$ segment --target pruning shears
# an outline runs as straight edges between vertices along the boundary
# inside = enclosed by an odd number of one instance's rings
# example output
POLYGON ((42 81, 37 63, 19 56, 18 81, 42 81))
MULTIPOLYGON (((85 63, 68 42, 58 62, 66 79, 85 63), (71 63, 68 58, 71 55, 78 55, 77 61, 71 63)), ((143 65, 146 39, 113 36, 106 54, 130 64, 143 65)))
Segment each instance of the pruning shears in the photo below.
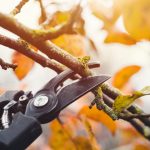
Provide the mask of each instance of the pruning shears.
POLYGON ((60 112, 70 104, 72 103, 82 96, 109 79, 109 76, 103 75, 96 76, 91 76, 79 79, 70 84, 64 86, 63 83, 77 73, 69 69, 62 72, 52 79, 42 88, 34 95, 30 92, 18 91, 8 91, 4 93, 4 94, 0 96, 0 119, 1 117, 0 124, 0 150, 22 150, 28 147, 42 132, 41 124, 47 123, 58 117, 60 112))

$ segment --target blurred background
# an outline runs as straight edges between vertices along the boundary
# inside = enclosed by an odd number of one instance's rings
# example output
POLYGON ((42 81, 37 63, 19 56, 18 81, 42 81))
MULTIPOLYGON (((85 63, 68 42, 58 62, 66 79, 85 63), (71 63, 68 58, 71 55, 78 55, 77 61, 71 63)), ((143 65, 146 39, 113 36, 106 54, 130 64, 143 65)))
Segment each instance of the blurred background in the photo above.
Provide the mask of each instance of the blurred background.
MULTIPOLYGON (((142 12, 138 12, 146 7, 148 8, 147 16, 143 16, 148 20, 146 23, 150 25, 149 21, 150 15, 150 4, 149 0, 144 0, 143 5, 137 0, 133 0, 132 8, 129 4, 129 0, 125 4, 124 0, 116 1, 118 0, 82 0, 80 3, 83 8, 82 15, 84 22, 84 31, 86 32, 84 38, 84 44, 80 43, 82 40, 78 37, 71 41, 71 46, 78 45, 77 50, 78 48, 79 53, 83 53, 91 56, 91 60, 98 61, 101 63, 101 67, 95 72, 105 74, 109 74, 113 78, 108 82, 113 85, 113 80, 118 71, 127 66, 131 66, 135 65, 140 67, 139 71, 131 77, 121 90, 126 93, 130 93, 135 90, 139 90, 146 86, 150 86, 150 46, 149 37, 134 36, 134 34, 129 28, 125 17, 124 12, 128 13, 132 17, 130 21, 134 18, 140 19, 142 12), (126 6, 126 8, 119 17, 116 17, 115 23, 111 23, 114 13, 114 6, 118 8, 115 3, 126 6), (108 19, 109 25, 105 21, 106 17, 108 19), (134 11, 129 11, 127 7, 134 11), (140 5, 143 8, 139 8, 140 5)), ((95 123, 91 123, 94 128, 93 132, 99 131, 97 135, 97 140, 100 144, 101 149, 108 150, 112 149, 117 150, 133 149, 139 150, 150 149, 149 142, 140 137, 136 139, 137 134, 128 123, 119 120, 117 125, 118 129, 115 136, 112 136, 110 132, 106 130, 106 133, 100 132, 107 127, 95 123), (141 145, 144 147, 133 148, 137 144, 141 145), (120 130, 123 135, 118 134, 120 130)), ((35 92, 49 80, 57 74, 54 71, 47 68, 42 68, 39 64, 35 63, 33 67, 27 75, 23 79, 19 80, 15 73, 11 69, 7 71, 0 69, 0 87, 1 91, 18 89, 29 90, 35 92)), ((38 21, 41 14, 39 0, 30 0, 22 9, 20 13, 15 16, 15 18, 25 25, 33 29, 42 28, 38 21)), ((49 20, 59 11, 63 12, 68 11, 76 5, 80 0, 42 0, 43 4, 48 15, 49 20)), ((48 145, 48 139, 50 138, 49 127, 51 125, 43 125, 44 134, 28 149, 49 150, 51 146, 48 145)), ((0 0, 0 11, 9 14, 12 9, 21 1, 19 0, 0 0)), ((0 58, 4 59, 7 62, 12 62, 14 50, 0 45, 0 58)), ((150 113, 150 96, 146 96, 137 101, 138 103, 146 113, 150 113)), ((87 103, 82 101, 85 97, 80 100, 68 108, 69 113, 72 112, 77 112, 87 103)), ((0 29, 0 33, 16 39, 19 37, 1 28, 0 29)), ((76 133, 82 131, 84 136, 85 133, 78 127, 76 127, 76 133)), ((135 29, 137 23, 135 19, 135 29)), ((146 28, 143 23, 142 28, 146 28)), ((73 53, 78 53, 75 49, 73 53)), ((57 143, 57 137, 55 142, 57 143)), ((55 149, 61 149, 60 147, 55 149)))

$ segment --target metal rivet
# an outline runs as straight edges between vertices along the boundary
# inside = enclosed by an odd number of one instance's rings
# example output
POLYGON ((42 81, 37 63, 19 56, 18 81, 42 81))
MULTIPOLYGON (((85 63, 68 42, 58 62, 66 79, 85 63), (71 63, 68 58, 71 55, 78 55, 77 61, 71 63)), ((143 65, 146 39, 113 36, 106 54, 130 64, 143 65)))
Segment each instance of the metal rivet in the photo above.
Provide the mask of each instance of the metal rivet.
POLYGON ((22 95, 19 99, 20 102, 27 100, 27 96, 26 95, 22 95))
POLYGON ((35 107, 41 107, 45 106, 48 102, 48 97, 46 96, 41 95, 37 97, 36 97, 33 104, 34 104, 35 107))

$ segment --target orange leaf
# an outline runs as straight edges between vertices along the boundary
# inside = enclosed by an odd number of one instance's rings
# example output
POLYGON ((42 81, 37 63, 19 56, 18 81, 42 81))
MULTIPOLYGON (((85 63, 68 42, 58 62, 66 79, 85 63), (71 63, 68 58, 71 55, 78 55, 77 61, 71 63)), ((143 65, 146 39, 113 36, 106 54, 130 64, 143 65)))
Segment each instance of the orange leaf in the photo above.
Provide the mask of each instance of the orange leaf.
POLYGON ((117 88, 122 89, 124 85, 128 82, 131 77, 132 76, 136 73, 141 69, 141 67, 136 65, 130 65, 132 66, 128 66, 123 68, 116 73, 113 79, 112 85, 116 87, 117 88))
MULTIPOLYGON (((73 140, 76 145, 76 149, 79 150, 95 150, 97 149, 93 149, 92 145, 90 140, 83 136, 78 136, 74 138, 73 139, 73 140)), ((71 148, 71 150, 72 150, 72 149, 71 148)), ((99 148, 99 150, 100 150, 100 149, 99 148)))
POLYGON ((16 64, 19 66, 14 70, 16 71, 14 71, 19 80, 23 79, 29 72, 33 67, 34 63, 35 62, 31 59, 25 56, 20 53, 16 52, 14 52, 12 56, 12 63, 16 64))
POLYGON ((51 148, 55 150, 77 150, 75 149, 82 150, 86 149, 91 150, 98 150, 96 149, 95 149, 95 145, 91 145, 93 144, 89 138, 85 136, 86 137, 82 136, 75 136, 74 132, 73 131, 75 130, 71 130, 70 125, 70 123, 69 125, 67 121, 67 123, 62 125, 63 124, 60 124, 57 120, 53 120, 55 121, 51 122, 50 126, 51 132, 52 133, 49 139, 49 143, 51 148))
POLYGON ((91 119, 96 120, 94 121, 98 121, 105 125, 111 132, 113 134, 115 133, 116 129, 116 124, 107 114, 102 111, 100 111, 95 107, 94 107, 91 109, 90 110, 88 106, 84 106, 80 111, 79 113, 80 115, 82 114, 86 116, 91 119))
POLYGON ((92 127, 88 119, 84 116, 85 117, 82 117, 81 121, 82 121, 88 134, 90 142, 92 146, 92 150, 100 150, 101 148, 97 141, 92 129, 92 127))
POLYGON ((143 140, 142 142, 141 140, 137 142, 134 144, 134 149, 132 150, 149 150, 150 148, 150 143, 146 141, 143 140))
POLYGON ((131 36, 126 33, 118 31, 108 31, 108 33, 107 37, 106 37, 104 42, 107 43, 115 43, 113 42, 120 43, 130 45, 136 44, 136 40, 134 40, 131 36))
POLYGON ((68 130, 69 129, 64 127, 64 129, 61 124, 56 120, 55 120, 50 124, 50 128, 52 132, 52 133, 50 137, 49 142, 50 146, 54 149, 52 150, 75 150, 75 146, 71 139, 70 134, 72 133, 68 130))
POLYGON ((0 94, 3 94, 6 90, 2 88, 0 88, 0 94))
POLYGON ((83 37, 80 35, 67 35, 65 34, 60 36, 56 39, 52 40, 53 43, 65 50, 74 56, 79 57, 84 56, 85 54, 85 42, 84 37, 83 37))

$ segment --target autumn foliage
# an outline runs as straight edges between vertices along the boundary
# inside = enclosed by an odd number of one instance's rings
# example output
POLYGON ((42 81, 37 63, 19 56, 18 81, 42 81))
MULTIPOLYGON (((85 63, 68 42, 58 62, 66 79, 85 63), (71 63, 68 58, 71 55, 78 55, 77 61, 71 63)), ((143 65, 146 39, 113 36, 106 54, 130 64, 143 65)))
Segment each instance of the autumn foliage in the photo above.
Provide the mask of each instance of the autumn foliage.
MULTIPOLYGON (((129 47, 133 46, 144 41, 149 42, 150 38, 150 0, 109 0, 111 5, 107 4, 104 0, 91 0, 79 1, 77 4, 71 1, 72 5, 67 5, 69 2, 59 0, 46 2, 45 0, 38 0, 34 2, 38 5, 38 10, 40 14, 36 22, 38 25, 37 29, 33 29, 24 25, 16 16, 20 13, 29 13, 23 11, 24 6, 31 5, 29 0, 20 0, 20 3, 8 14, 0 12, 0 26, 5 29, 17 35, 17 39, 0 33, 0 44, 4 46, 9 47, 12 51, 10 65, 17 65, 16 69, 10 66, 4 61, 0 65, 2 68, 6 67, 6 69, 11 68, 13 69, 11 73, 15 75, 20 84, 21 90, 28 90, 28 85, 22 85, 22 81, 32 75, 32 71, 35 67, 36 63, 43 66, 43 70, 47 67, 50 71, 54 70, 57 74, 69 67, 82 76, 86 77, 94 72, 88 68, 88 63, 97 60, 101 61, 100 56, 104 54, 99 49, 100 44, 109 45, 114 44, 129 47), (86 27, 93 21, 103 24, 98 30, 99 38, 104 31, 106 33, 102 43, 96 42, 97 37, 94 35, 90 36, 91 27, 86 27), (51 13, 48 9, 55 9, 51 13), (64 5, 70 6, 64 9, 64 5), (92 21, 89 17, 94 18, 92 21)), ((71 108, 67 108, 61 113, 59 118, 51 122, 45 129, 48 134, 48 138, 44 144, 42 149, 49 150, 106 150, 115 149, 121 150, 125 149, 134 150, 150 150, 150 116, 137 106, 132 103, 142 104, 142 96, 150 95, 150 84, 147 82, 147 86, 137 90, 130 81, 134 76, 138 76, 143 67, 136 63, 131 64, 125 63, 126 65, 119 67, 111 74, 112 78, 108 81, 109 85, 105 84, 93 91, 94 95, 90 93, 83 97, 76 103, 76 107, 72 110, 71 108)), ((0 94, 9 89, 1 87, 0 81, 0 94)), ((38 144, 34 144, 28 148, 32 150, 36 149, 38 144)), ((99 75, 102 70, 95 72, 99 75)), ((110 69, 105 67, 106 72, 110 69)), ((36 82, 41 79, 39 76, 36 82)), ((3 58, 2 51, 0 57, 3 58)), ((104 61, 112 61, 108 59, 104 61)))

